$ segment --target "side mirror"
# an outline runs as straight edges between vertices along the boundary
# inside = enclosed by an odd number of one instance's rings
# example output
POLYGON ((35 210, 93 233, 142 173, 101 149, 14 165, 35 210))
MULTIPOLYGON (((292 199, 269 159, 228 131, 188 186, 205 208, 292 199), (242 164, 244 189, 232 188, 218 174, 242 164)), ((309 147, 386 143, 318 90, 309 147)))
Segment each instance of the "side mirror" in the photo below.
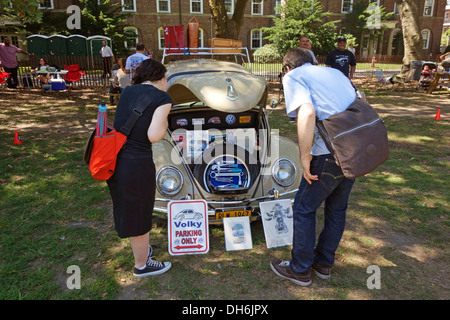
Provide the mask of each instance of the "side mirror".
POLYGON ((274 109, 278 106, 279 102, 277 99, 271 99, 269 103, 270 107, 273 109, 274 109))

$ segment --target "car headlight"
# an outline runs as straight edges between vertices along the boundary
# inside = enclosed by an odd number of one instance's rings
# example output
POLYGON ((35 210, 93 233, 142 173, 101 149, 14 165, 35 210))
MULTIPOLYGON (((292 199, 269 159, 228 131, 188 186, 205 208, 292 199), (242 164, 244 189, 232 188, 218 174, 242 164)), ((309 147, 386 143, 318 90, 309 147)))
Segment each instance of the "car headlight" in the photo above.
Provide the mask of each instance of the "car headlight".
POLYGON ((274 180, 280 185, 284 187, 288 187, 289 186, 295 181, 296 177, 296 168, 293 162, 287 159, 283 158, 278 160, 277 160, 272 169, 272 175, 274 180))
POLYGON ((160 193, 166 196, 173 196, 177 194, 181 189, 183 185, 183 178, 181 172, 177 169, 173 167, 169 166, 163 168, 158 171, 156 178, 156 185, 160 193))

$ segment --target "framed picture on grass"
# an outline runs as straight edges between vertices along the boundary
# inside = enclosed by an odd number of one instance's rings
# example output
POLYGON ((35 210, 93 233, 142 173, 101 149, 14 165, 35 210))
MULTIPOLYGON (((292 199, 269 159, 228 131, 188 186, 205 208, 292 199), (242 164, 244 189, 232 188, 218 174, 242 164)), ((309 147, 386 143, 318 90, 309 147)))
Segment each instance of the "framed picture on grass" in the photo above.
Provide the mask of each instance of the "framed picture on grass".
POLYGON ((279 200, 263 202, 260 203, 260 208, 267 248, 283 246, 288 245, 292 245, 293 237, 293 212, 291 203, 289 199, 279 200))
POLYGON ((252 249, 252 239, 251 234, 250 221, 249 217, 245 216, 246 217, 238 217, 224 218, 223 221, 225 237, 225 243, 227 251, 240 250, 252 249))

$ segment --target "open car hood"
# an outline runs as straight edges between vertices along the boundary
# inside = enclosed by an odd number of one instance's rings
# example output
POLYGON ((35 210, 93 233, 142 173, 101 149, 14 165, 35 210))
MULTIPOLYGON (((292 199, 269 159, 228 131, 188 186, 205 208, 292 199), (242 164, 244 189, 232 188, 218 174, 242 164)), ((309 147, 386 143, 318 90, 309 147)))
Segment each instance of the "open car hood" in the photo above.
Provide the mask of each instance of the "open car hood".
POLYGON ((264 106, 266 102, 267 90, 267 84, 265 79, 256 76, 238 64, 229 62, 206 59, 197 59, 195 60, 176 61, 169 64, 167 76, 168 80, 168 86, 167 91, 172 98, 174 105, 182 104, 191 102, 200 101, 212 108, 221 111, 235 113, 245 111, 255 107, 257 105, 264 106))

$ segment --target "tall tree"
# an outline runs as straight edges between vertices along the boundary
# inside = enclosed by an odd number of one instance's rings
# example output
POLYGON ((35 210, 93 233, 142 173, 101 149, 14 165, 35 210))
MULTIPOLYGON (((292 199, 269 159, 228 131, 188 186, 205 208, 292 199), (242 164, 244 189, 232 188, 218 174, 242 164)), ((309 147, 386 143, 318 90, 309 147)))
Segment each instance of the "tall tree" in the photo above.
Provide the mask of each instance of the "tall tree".
POLYGON ((0 19, 3 19, 25 23, 32 22, 40 22, 42 18, 42 10, 38 9, 43 0, 13 0, 15 1, 7 0, 0 0, 0 19))
POLYGON ((265 38, 276 46, 280 54, 284 54, 290 48, 298 47, 300 36, 304 35, 308 36, 316 54, 325 55, 335 48, 336 34, 336 24, 340 20, 324 22, 330 14, 329 12, 323 12, 323 7, 319 1, 311 1, 285 0, 282 5, 278 8, 279 15, 274 17, 274 26, 270 27, 262 28, 265 38))
POLYGON ((228 16, 227 11, 224 0, 209 0, 210 9, 213 20, 214 29, 215 37, 221 38, 234 39, 238 39, 240 31, 244 21, 244 14, 245 10, 248 0, 236 0, 234 7, 234 11, 230 19, 228 16))
POLYGON ((420 30, 419 23, 420 1, 414 0, 396 0, 399 11, 402 28, 404 48, 403 66, 402 67, 401 74, 405 76, 407 75, 410 69, 410 65, 411 61, 422 59, 423 49, 422 38, 420 30))

